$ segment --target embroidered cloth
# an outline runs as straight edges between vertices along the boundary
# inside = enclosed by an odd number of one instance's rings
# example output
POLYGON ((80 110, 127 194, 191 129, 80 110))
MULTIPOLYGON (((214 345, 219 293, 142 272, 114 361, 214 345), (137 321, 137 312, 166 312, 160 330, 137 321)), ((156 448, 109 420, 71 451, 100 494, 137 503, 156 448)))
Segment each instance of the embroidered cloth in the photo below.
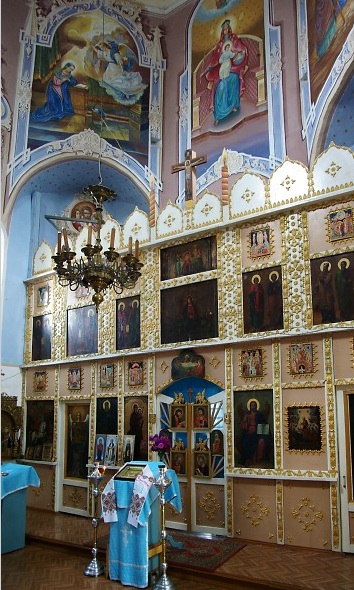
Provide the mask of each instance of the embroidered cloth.
MULTIPOLYGON (((137 517, 137 527, 128 522, 129 513, 133 508, 132 499, 135 481, 115 480, 110 480, 108 489, 106 485, 105 491, 110 495, 114 487, 116 502, 116 521, 110 520, 109 561, 109 579, 119 581, 124 585, 145 589, 148 585, 148 576, 149 568, 148 551, 149 545, 159 542, 161 534, 159 520, 160 510, 159 493, 155 485, 150 486, 144 502, 139 505, 139 513, 137 517)), ((166 501, 171 503, 179 512, 182 508, 178 479, 174 470, 167 470, 166 475, 173 481, 165 493, 166 501)), ((159 462, 149 462, 148 466, 154 478, 159 476, 159 462)), ((105 504, 108 518, 112 519, 113 511, 110 504, 112 497, 105 504)), ((140 489, 140 481, 135 489, 140 489)))
POLYGON ((128 515, 128 523, 137 528, 139 522, 139 518, 143 507, 150 489, 154 482, 154 476, 148 464, 136 478, 134 484, 131 502, 128 515))

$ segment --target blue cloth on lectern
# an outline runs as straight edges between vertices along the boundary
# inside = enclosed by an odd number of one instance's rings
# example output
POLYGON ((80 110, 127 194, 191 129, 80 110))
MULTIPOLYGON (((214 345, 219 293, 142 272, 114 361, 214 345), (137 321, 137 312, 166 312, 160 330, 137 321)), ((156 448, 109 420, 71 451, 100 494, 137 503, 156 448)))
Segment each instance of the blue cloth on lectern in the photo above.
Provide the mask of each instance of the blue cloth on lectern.
POLYGON ((28 487, 30 485, 36 487, 40 487, 40 480, 36 471, 32 466, 12 463, 1 464, 1 472, 9 474, 6 476, 1 476, 1 499, 3 499, 10 494, 28 487))
MULTIPOLYGON (((160 536, 157 526, 160 507, 159 498, 159 493, 156 487, 152 485, 144 503, 138 520, 139 526, 135 527, 128 523, 128 516, 133 492, 134 482, 116 479, 114 485, 117 508, 117 522, 110 522, 109 563, 109 576, 111 580, 118 580, 124 585, 128 585, 139 588, 146 588, 148 584, 148 578, 149 566, 148 557, 149 541, 158 543, 160 536), (157 516, 155 531, 156 539, 149 539, 149 527, 153 528, 148 521, 152 512, 157 516)), ((166 502, 170 502, 180 513, 182 507, 178 479, 174 470, 167 469, 166 475, 171 479, 171 484, 165 493, 166 502)), ((159 462, 149 462, 148 464, 155 478, 159 476, 159 462)))

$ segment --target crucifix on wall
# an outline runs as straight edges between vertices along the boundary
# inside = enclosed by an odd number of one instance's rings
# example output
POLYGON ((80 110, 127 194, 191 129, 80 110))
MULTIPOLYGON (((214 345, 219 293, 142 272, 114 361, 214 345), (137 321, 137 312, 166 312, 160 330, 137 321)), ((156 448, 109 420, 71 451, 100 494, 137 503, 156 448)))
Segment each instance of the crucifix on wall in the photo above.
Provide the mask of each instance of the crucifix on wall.
POLYGON ((195 152, 191 149, 187 149, 185 152, 185 159, 183 162, 172 165, 171 170, 172 173, 179 172, 185 170, 185 201, 195 200, 196 194, 196 171, 195 169, 197 165, 207 162, 206 156, 196 157, 195 152))

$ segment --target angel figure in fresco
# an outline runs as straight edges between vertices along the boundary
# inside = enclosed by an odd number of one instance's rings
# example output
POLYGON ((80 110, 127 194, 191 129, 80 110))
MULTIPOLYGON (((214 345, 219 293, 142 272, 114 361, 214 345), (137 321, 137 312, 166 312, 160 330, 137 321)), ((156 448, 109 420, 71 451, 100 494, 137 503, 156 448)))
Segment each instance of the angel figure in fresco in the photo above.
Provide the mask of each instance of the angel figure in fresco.
POLYGON ((88 59, 85 60, 86 64, 93 68, 99 83, 106 91, 111 96, 119 103, 126 105, 131 105, 136 103, 141 97, 147 85, 143 83, 140 72, 134 70, 138 61, 134 51, 124 43, 118 43, 113 40, 97 42, 92 48, 92 63, 88 64, 88 59))

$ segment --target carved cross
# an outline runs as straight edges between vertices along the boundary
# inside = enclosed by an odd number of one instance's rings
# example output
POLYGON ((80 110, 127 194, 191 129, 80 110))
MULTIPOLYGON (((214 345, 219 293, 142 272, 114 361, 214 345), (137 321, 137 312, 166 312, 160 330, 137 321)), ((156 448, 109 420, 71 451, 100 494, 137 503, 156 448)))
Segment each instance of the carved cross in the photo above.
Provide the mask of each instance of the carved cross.
POLYGON ((207 162, 206 156, 196 157, 195 152, 191 149, 187 149, 185 153, 185 161, 171 166, 171 172, 174 173, 179 172, 183 170, 185 171, 185 201, 190 200, 195 200, 196 194, 196 171, 195 169, 197 165, 207 162))

